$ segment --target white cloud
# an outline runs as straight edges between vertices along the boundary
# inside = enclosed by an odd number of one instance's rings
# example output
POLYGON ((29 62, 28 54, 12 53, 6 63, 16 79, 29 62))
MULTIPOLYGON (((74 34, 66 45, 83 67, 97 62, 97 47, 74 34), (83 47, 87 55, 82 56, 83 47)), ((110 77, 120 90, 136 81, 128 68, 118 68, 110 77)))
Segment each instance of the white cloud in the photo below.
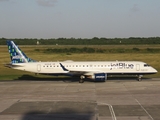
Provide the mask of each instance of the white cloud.
POLYGON ((37 4, 41 6, 49 7, 53 7, 57 1, 58 0, 36 0, 37 4))

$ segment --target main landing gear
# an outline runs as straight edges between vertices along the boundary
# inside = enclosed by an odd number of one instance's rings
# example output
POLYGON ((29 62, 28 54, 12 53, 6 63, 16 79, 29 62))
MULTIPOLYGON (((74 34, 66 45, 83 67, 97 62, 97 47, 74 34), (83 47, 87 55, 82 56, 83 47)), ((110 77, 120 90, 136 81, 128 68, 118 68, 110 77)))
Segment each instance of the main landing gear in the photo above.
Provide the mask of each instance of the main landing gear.
POLYGON ((85 76, 81 75, 80 78, 79 83, 83 83, 85 78, 85 76))
POLYGON ((143 75, 138 75, 138 76, 137 80, 139 81, 143 81, 142 80, 143 75))

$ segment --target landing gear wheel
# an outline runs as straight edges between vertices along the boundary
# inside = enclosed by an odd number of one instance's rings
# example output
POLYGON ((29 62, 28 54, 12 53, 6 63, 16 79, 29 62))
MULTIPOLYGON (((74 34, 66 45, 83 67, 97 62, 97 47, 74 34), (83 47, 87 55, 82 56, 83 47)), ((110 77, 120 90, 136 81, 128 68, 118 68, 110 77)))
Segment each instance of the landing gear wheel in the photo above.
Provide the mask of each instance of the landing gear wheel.
POLYGON ((81 75, 80 78, 79 83, 83 83, 84 81, 85 76, 81 75))
POLYGON ((140 78, 138 78, 138 81, 142 81, 142 79, 140 78))
POLYGON ((79 83, 83 83, 84 81, 85 80, 81 79, 80 78, 79 83))
POLYGON ((138 77, 138 81, 142 81, 142 79, 143 75, 139 75, 138 77))

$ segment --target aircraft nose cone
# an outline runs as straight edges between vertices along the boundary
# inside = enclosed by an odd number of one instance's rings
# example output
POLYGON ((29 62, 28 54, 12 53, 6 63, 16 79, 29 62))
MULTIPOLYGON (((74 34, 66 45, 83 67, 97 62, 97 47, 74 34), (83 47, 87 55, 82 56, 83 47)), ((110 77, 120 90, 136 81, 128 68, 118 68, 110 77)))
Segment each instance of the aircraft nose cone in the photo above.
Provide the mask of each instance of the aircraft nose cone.
POLYGON ((153 68, 154 73, 155 73, 159 72, 157 70, 153 68))
POLYGON ((156 73, 159 71, 155 70, 156 73))

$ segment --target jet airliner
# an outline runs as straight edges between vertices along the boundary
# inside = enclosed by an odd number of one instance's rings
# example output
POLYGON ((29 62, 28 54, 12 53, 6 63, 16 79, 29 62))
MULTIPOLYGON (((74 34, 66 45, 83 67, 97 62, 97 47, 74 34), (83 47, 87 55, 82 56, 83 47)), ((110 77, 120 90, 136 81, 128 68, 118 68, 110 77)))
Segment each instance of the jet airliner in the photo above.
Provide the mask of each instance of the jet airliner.
POLYGON ((8 39, 7 43, 11 61, 7 66, 13 69, 21 70, 36 73, 34 74, 54 75, 60 75, 75 76, 79 76, 80 79, 79 80, 80 83, 83 83, 85 79, 90 79, 96 81, 106 81, 108 76, 111 75, 136 75, 138 76, 138 80, 141 81, 142 76, 146 74, 154 74, 158 71, 146 63, 139 61, 73 61, 69 60, 60 62, 38 62, 28 57, 27 56, 13 41, 9 41, 8 39))

